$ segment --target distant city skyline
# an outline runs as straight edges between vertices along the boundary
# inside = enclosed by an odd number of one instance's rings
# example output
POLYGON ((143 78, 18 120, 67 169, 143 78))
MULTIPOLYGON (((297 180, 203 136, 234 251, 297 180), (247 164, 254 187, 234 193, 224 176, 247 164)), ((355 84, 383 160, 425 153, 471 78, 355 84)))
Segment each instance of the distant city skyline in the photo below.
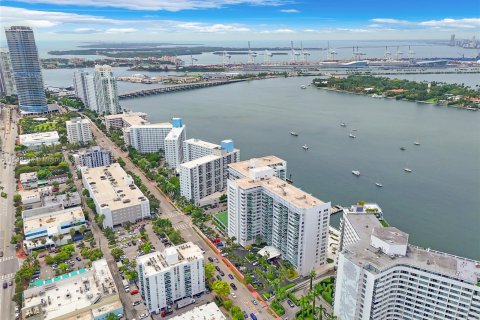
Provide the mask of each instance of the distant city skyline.
POLYGON ((370 1, 321 1, 307 0, 303 1, 289 0, 162 0, 87 0, 74 6, 70 0, 19 0, 15 1, 3 1, 0 7, 1 26, 24 25, 34 28, 37 40, 76 41, 155 41, 160 42, 246 40, 254 41, 277 40, 352 40, 449 39, 454 32, 458 38, 480 37, 480 19, 478 0, 467 0, 457 4, 447 0, 431 1, 420 1, 408 0, 400 2, 370 1))

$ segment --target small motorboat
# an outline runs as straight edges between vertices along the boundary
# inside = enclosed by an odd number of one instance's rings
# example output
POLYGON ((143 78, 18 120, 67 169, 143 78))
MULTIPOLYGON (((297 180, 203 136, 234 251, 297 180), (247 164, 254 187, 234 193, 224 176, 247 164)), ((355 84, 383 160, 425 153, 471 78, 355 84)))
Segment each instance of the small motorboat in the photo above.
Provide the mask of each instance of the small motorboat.
POLYGON ((413 171, 409 168, 404 168, 404 171, 409 173, 413 171))
POLYGON ((375 183, 376 186, 381 188, 382 187, 384 186, 380 183, 378 182, 375 183))
POLYGON ((351 133, 349 135, 350 138, 356 138, 356 136, 351 133))
POLYGON ((307 86, 305 85, 301 85, 301 89, 307 89, 307 86))
POLYGON ((354 174, 356 176, 360 176, 361 172, 360 174, 360 171, 356 170, 352 170, 352 174, 354 174))
POLYGON ((419 146, 420 144, 420 142, 416 141, 414 143, 415 146, 419 146))
POLYGON ((340 126, 345 127, 346 127, 346 124, 345 123, 341 123, 340 126))
POLYGON ((400 150, 405 151, 407 149, 404 147, 400 147, 400 150))
POLYGON ((293 136, 298 136, 298 133, 297 133, 293 131, 292 131, 289 133, 293 136))
POLYGON ((308 150, 309 148, 306 144, 301 147, 305 150, 308 150))

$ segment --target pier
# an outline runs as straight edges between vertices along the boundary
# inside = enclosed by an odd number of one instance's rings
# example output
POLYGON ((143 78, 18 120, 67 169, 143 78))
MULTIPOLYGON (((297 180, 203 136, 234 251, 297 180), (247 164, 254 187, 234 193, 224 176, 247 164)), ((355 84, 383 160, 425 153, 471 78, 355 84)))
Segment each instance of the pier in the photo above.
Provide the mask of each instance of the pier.
POLYGON ((119 94, 118 96, 120 100, 129 99, 147 96, 182 91, 210 87, 229 84, 234 83, 245 81, 245 79, 239 79, 235 80, 209 81, 202 82, 183 84, 167 86, 157 87, 153 88, 136 90, 124 93, 119 94))

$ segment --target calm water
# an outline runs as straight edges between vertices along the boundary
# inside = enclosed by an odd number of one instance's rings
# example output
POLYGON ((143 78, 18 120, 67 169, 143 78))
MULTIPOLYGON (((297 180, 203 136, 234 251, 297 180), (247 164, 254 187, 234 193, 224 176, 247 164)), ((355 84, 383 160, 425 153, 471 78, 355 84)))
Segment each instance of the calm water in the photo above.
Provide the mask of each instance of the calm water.
MULTIPOLYGON (((379 202, 389 223, 409 233, 411 243, 480 260, 480 172, 478 168, 480 161, 480 113, 406 102, 370 98, 361 96, 328 92, 311 87, 301 91, 300 85, 309 83, 312 78, 289 78, 258 81, 122 101, 123 107, 148 113, 150 122, 166 121, 173 116, 183 117, 187 125, 187 136, 215 142, 231 137, 241 152, 242 159, 259 156, 274 154, 288 161, 288 170, 297 186, 325 201, 330 201, 334 204, 348 205, 361 200, 379 202), (351 139, 347 136, 354 127, 358 139, 351 139), (351 170, 359 170, 363 174, 358 178, 352 175, 351 170), (298 138, 290 136, 291 129, 300 133, 298 138), (311 150, 305 151, 300 147, 307 143, 311 150), (407 166, 414 171, 409 174, 402 170, 407 166), (339 127, 340 122, 347 122, 348 128, 339 127), (381 189, 374 185, 378 181, 384 185, 381 189), (414 146, 413 142, 418 139, 422 146, 414 146), (398 150, 404 145, 407 151, 398 150)), ((46 83, 52 85, 71 84, 71 70, 46 70, 44 74, 46 83)), ((448 81, 448 75, 437 75, 438 80, 448 81)), ((332 217, 332 225, 338 225, 339 216, 332 217)), ((120 91, 129 89, 131 85, 123 83, 120 91)))

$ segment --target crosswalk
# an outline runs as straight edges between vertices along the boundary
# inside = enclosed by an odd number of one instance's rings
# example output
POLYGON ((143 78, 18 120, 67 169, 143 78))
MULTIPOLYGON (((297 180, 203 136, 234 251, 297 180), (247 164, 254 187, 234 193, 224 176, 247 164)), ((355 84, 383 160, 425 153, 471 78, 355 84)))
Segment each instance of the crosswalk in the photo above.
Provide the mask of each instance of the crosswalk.
POLYGON ((15 273, 9 273, 11 274, 0 275, 0 280, 6 280, 13 279, 15 277, 15 273))
POLYGON ((11 260, 17 258, 14 256, 10 256, 8 257, 4 257, 0 258, 0 263, 3 262, 11 260))
POLYGON ((167 213, 163 214, 162 213, 162 217, 167 218, 172 218, 177 216, 177 214, 172 212, 167 213))
POLYGON ((182 222, 183 223, 180 223, 172 227, 176 230, 185 230, 191 227, 187 224, 182 222))

